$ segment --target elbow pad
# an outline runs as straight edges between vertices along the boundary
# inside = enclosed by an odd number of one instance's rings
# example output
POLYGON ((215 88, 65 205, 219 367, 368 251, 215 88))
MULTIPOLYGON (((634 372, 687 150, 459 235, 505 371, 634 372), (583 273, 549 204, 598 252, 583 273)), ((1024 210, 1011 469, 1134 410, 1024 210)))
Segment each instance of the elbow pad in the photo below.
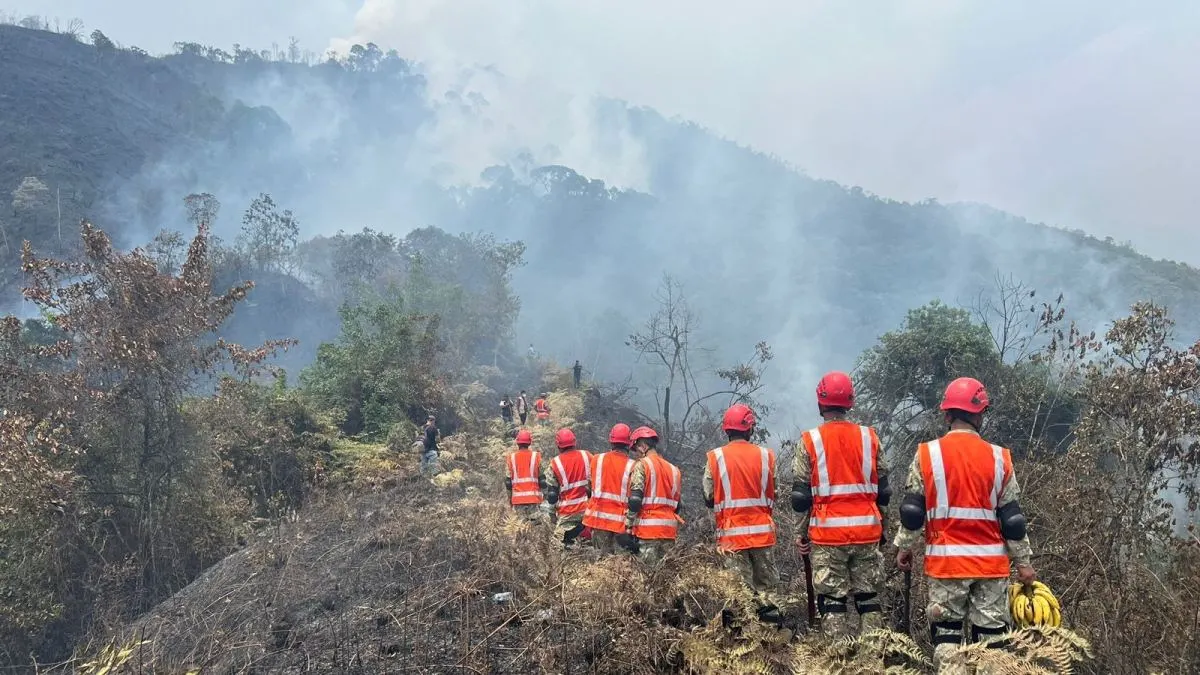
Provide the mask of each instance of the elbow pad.
POLYGON ((877 497, 876 500, 877 505, 885 507, 890 503, 890 498, 892 494, 887 475, 884 475, 879 477, 877 497))
POLYGON ((559 494, 560 494, 558 486, 548 486, 545 491, 545 500, 552 505, 556 504, 559 499, 559 494))
POLYGON ((902 526, 911 531, 916 531, 922 528, 925 522, 926 515, 925 504, 925 498, 920 494, 906 493, 900 507, 900 517, 902 526))
POLYGON ((810 510, 813 502, 811 491, 811 485, 806 483, 795 482, 792 487, 791 498, 791 505, 794 512, 804 512, 810 510))
POLYGON ((635 490, 630 492, 630 496, 628 502, 628 507, 629 511, 636 513, 640 512, 643 504, 643 498, 644 492, 641 490, 635 490))
POLYGON ((710 496, 706 496, 704 499, 704 502, 707 508, 712 509, 715 503, 714 501, 714 497, 710 496))
POLYGON ((505 485, 506 489, 510 492, 512 491, 512 479, 510 478, 506 478, 505 481, 505 485))
POLYGON ((997 512, 1001 532, 1006 540, 1015 541, 1021 540, 1026 536, 1027 522, 1018 502, 1012 501, 1000 507, 997 512))

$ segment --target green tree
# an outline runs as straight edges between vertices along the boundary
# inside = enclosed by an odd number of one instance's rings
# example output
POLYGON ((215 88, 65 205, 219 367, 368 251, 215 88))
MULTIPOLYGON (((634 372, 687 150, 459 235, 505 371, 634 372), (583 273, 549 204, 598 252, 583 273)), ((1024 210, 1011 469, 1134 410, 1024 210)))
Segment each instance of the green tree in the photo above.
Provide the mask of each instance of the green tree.
POLYGON ((335 342, 322 344, 319 348, 316 362, 301 374, 301 384, 320 405, 341 411, 343 431, 352 435, 362 433, 378 438, 384 437, 393 424, 406 418, 416 420, 429 412, 441 410, 445 404, 446 389, 433 369, 440 345, 438 335, 439 319, 435 317, 411 313, 400 293, 394 290, 388 294, 371 298, 357 305, 345 304, 341 309, 341 333, 335 342))
POLYGON ((901 329, 885 333, 874 346, 860 357, 856 374, 860 410, 886 435, 895 435, 905 438, 925 432, 914 431, 914 426, 928 426, 932 421, 928 413, 937 409, 945 386, 955 377, 970 376, 986 381, 998 368, 1000 362, 987 327, 973 322, 968 310, 948 306, 936 300, 924 306, 909 311, 901 329))
POLYGON ((297 245, 299 234, 299 225, 290 210, 280 211, 270 195, 263 193, 252 202, 242 217, 243 226, 239 241, 240 246, 252 262, 259 270, 279 273, 291 272, 292 255, 297 245))

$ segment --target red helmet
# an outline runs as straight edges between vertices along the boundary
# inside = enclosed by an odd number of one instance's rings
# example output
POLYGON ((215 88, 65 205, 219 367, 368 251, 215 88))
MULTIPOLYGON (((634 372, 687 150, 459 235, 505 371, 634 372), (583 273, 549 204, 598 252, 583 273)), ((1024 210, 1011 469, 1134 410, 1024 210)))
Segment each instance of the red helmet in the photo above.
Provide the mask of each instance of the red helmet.
POLYGON ((519 445, 531 445, 533 440, 531 432, 527 429, 522 429, 518 431, 515 441, 519 445))
POLYGON ((989 406, 989 401, 987 392, 983 384, 974 378, 964 377, 953 380, 948 386, 940 406, 941 410, 961 410, 973 414, 983 413, 989 406))
POLYGON ((568 428, 561 428, 556 434, 556 444, 559 449, 566 449, 573 448, 576 443, 576 438, 572 430, 568 428))
POLYGON ((754 412, 745 404, 738 403, 733 405, 724 414, 722 429, 726 431, 741 431, 746 432, 752 430, 756 423, 756 418, 754 412))
POLYGON ((631 444, 636 442, 641 439, 658 439, 658 435, 655 430, 647 426, 641 426, 632 432, 630 439, 631 444))
POLYGON ((618 423, 612 427, 609 437, 610 444, 628 447, 632 443, 630 427, 626 424, 622 423, 618 423))
POLYGON ((817 401, 820 406, 824 406, 849 409, 853 407, 855 396, 851 378, 846 373, 835 371, 827 374, 821 378, 816 389, 817 401))

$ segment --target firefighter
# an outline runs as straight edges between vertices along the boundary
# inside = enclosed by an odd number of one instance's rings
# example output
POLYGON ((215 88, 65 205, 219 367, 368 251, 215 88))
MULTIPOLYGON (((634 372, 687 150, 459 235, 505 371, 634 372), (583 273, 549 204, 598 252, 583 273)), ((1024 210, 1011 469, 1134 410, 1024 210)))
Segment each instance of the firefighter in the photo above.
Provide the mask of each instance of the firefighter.
POLYGON ((541 425, 548 425, 550 417, 550 407, 546 399, 547 394, 543 393, 536 400, 534 404, 534 409, 537 421, 541 425))
POLYGON ((941 438, 919 445, 907 476, 900 514, 902 526, 895 537, 897 566, 904 571, 912 568, 912 549, 925 534, 924 570, 928 582, 929 604, 927 611, 935 664, 939 664, 962 643, 969 621, 971 641, 976 642, 1005 632, 1008 621, 1007 591, 1011 560, 1016 563, 1019 581, 1029 587, 1036 579, 1024 517, 1019 502, 1019 488, 1008 449, 985 441, 978 433, 989 403, 986 387, 977 379, 963 377, 949 383, 940 406, 949 429, 941 438))
POLYGON ((880 444, 875 430, 847 421, 847 414, 854 406, 854 392, 851 378, 843 372, 830 372, 820 380, 816 392, 819 413, 825 422, 818 427, 802 433, 793 464, 792 508, 799 514, 796 545, 800 555, 811 555, 816 603, 821 616, 821 628, 827 635, 834 636, 844 633, 851 594, 861 633, 882 627, 882 609, 878 598, 882 560, 880 545, 883 534, 882 508, 888 504, 890 495, 885 468, 879 462, 880 444))
POLYGON ((591 453, 576 448, 576 437, 570 428, 561 428, 556 434, 557 456, 547 463, 543 473, 546 501, 556 509, 557 521, 553 540, 560 546, 572 546, 585 527, 583 521, 590 495, 591 475, 591 453))
POLYGON ((543 482, 539 477, 541 461, 541 453, 531 449, 532 435, 528 429, 521 429, 516 436, 517 449, 509 453, 506 459, 506 479, 505 484, 509 494, 510 501, 515 511, 527 520, 536 521, 541 519, 540 505, 543 501, 543 482))
POLYGON ((647 563, 657 564, 675 542, 680 521, 678 514, 681 507, 681 471, 657 453, 658 435, 651 427, 642 426, 633 431, 630 437, 636 462, 630 475, 629 498, 625 521, 626 533, 633 539, 626 545, 637 548, 640 559, 647 563))
POLYGON ((735 404, 725 412, 722 425, 728 439, 726 445, 708 452, 703 482, 705 504, 714 510, 717 546, 728 567, 736 571, 753 594, 760 619, 776 625, 782 625, 782 614, 776 602, 776 590, 779 584, 779 576, 773 553, 776 537, 773 509, 775 492, 776 458, 774 451, 750 442, 756 423, 755 413, 745 404, 735 404))
POLYGON ((593 546, 602 553, 616 552, 618 536, 625 533, 625 515, 629 497, 631 471, 635 462, 628 455, 631 442, 631 433, 629 425, 618 423, 612 427, 609 435, 610 451, 593 455, 591 467, 591 495, 583 521, 584 526, 591 528, 593 546))

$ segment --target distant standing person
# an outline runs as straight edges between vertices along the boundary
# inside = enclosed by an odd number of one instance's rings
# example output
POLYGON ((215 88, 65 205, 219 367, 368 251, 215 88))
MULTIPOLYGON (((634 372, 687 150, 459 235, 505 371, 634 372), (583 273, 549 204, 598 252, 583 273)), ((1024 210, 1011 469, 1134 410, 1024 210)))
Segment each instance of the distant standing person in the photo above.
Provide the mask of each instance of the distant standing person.
POLYGON ((434 415, 429 415, 423 429, 424 434, 423 441, 423 453, 421 460, 420 468, 422 475, 427 475, 432 473, 436 465, 436 461, 438 456, 438 447, 437 443, 440 433, 436 425, 434 415))
POLYGON ((509 395, 504 395, 501 400, 500 404, 502 421, 512 425, 513 419, 513 405, 509 395))
POLYGON ((526 393, 523 389, 519 395, 516 402, 517 413, 519 417, 521 425, 525 425, 528 413, 529 405, 526 397, 526 393))
POLYGON ((574 388, 579 390, 581 383, 582 367, 578 359, 574 362, 573 370, 574 388))

